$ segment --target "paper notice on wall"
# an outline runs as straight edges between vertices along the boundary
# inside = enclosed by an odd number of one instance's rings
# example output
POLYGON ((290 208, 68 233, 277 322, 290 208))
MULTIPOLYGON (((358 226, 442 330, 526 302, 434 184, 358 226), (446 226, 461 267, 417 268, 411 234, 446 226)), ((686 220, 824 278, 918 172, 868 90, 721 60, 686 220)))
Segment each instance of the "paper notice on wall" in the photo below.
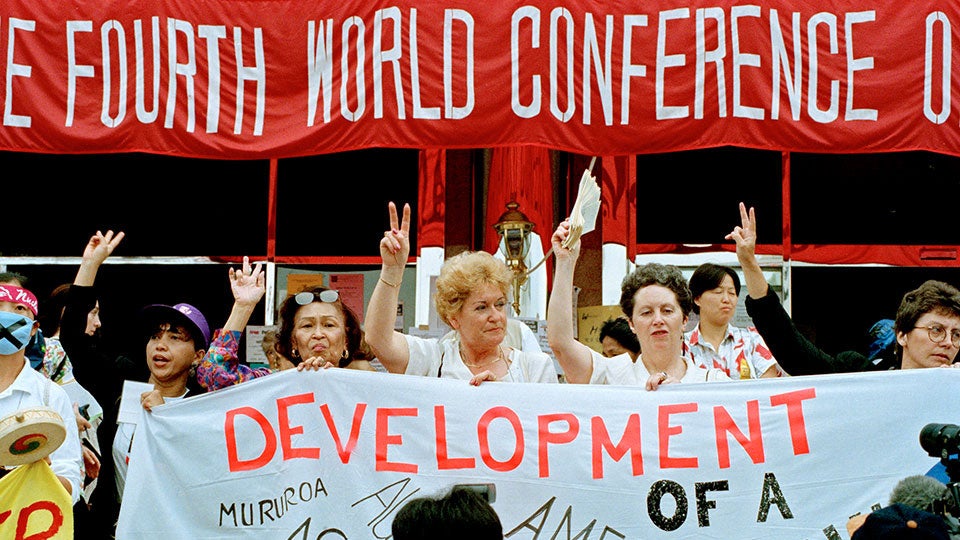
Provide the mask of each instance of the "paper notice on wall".
POLYGON ((598 352, 602 352, 602 348, 599 337, 600 330, 604 322, 610 319, 615 319, 623 316, 622 308, 618 305, 610 305, 606 306, 588 306, 577 308, 578 318, 578 340, 598 352))
POLYGON ((329 288, 338 290, 342 303, 352 310, 362 322, 364 318, 364 276, 361 274, 331 274, 329 277, 329 288))
POLYGON ((320 287, 324 286, 324 277, 322 273, 311 273, 309 274, 288 274, 287 277, 286 287, 287 295, 291 296, 301 292, 309 290, 315 287, 320 287))
POLYGON ((262 348, 264 336, 269 330, 275 332, 279 330, 279 325, 248 325, 246 328, 246 341, 245 356, 247 364, 260 364, 269 365, 269 360, 262 348))

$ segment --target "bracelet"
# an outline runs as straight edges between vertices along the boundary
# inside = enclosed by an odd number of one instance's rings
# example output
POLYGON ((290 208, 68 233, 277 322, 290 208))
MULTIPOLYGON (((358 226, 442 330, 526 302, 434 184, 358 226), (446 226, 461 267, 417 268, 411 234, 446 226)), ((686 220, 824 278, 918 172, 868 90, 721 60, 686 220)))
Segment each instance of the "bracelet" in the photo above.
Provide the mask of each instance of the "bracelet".
POLYGON ((401 283, 392 283, 386 280, 382 277, 380 277, 378 281, 382 282, 387 285, 394 288, 399 288, 400 284, 401 283))

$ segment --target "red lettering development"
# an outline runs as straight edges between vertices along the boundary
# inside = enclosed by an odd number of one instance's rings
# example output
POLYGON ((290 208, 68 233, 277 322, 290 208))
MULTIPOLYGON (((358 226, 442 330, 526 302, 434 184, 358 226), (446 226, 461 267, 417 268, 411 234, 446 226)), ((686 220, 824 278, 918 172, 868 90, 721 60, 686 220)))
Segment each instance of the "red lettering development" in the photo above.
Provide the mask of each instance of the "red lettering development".
MULTIPOLYGON (((251 407, 240 407, 226 412, 223 426, 230 472, 255 470, 268 464, 277 453, 278 443, 283 460, 320 458, 321 446, 293 446, 293 437, 305 435, 303 425, 290 425, 289 409, 314 403, 314 394, 300 394, 277 399, 277 429, 261 411, 251 407), (239 438, 247 447, 242 454, 253 458, 241 458, 236 425, 244 419, 253 421, 254 430, 262 434, 262 439, 248 435, 249 422, 245 423, 244 436, 239 438)), ((432 422, 437 470, 473 470, 478 468, 477 456, 483 467, 494 472, 509 472, 520 468, 525 458, 524 422, 516 411, 506 406, 493 407, 483 412, 476 422, 476 446, 478 455, 451 455, 446 405, 434 405, 432 422), (492 433, 497 435, 493 445, 492 433)), ((374 470, 417 474, 422 464, 400 461, 396 453, 402 450, 405 436, 423 438, 429 428, 417 407, 383 407, 372 411, 375 424, 374 440, 362 446, 374 447, 374 470), (405 422, 395 422, 391 432, 391 421, 398 418, 410 418, 405 422), (388 455, 390 451, 396 452, 392 461, 388 455)), ((732 467, 730 442, 735 441, 754 464, 764 463, 765 457, 760 400, 751 400, 744 403, 746 426, 738 425, 728 408, 719 405, 711 408, 718 464, 721 469, 732 467)), ((593 479, 604 478, 604 460, 619 462, 629 455, 630 471, 633 476, 644 475, 640 413, 628 415, 620 437, 614 441, 607 427, 610 418, 590 417, 590 456, 593 479)), ((698 468, 699 456, 671 454, 671 440, 681 436, 684 430, 683 415, 698 413, 698 403, 662 404, 657 409, 656 440, 660 469, 698 468)), ((540 478, 550 477, 550 449, 552 445, 569 445, 581 438, 580 417, 568 412, 539 415, 525 422, 535 421, 537 442, 536 466, 540 478)), ((817 396, 814 388, 808 388, 770 396, 770 416, 785 407, 794 455, 808 454, 810 450, 802 403, 817 396)), ((334 443, 339 460, 346 465, 360 442, 361 425, 367 414, 367 403, 357 403, 345 429, 338 429, 334 415, 326 403, 317 407, 334 443), (348 433, 345 444, 340 433, 348 433)), ((472 448, 470 441, 465 441, 457 448, 472 448)))

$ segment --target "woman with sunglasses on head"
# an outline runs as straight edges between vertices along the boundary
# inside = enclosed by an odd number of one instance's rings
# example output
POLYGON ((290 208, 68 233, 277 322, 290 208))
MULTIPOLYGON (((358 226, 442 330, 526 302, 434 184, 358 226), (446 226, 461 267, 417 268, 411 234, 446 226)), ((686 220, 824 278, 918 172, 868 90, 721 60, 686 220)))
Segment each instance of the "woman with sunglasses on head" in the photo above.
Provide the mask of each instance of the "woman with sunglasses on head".
POLYGON ((395 331, 394 326, 400 283, 410 250, 409 234, 410 214, 409 204, 404 206, 402 221, 398 219, 396 207, 391 201, 389 208, 391 230, 386 231, 380 243, 382 262, 381 275, 368 305, 366 325, 367 340, 380 361, 389 372, 469 380, 474 386, 486 381, 558 383, 552 359, 545 354, 520 351, 504 344, 507 324, 507 295, 512 277, 505 265, 486 252, 465 252, 450 258, 442 266, 437 280, 436 305, 438 314, 456 333, 456 339, 444 340, 418 338, 395 331))
MULTIPOLYGON (((238 272, 231 267, 228 271, 231 288, 235 301, 229 317, 223 327, 216 331, 209 347, 196 371, 197 381, 209 392, 268 375, 275 371, 270 368, 253 368, 239 362, 239 345, 242 333, 255 309, 265 293, 265 278, 259 263, 251 267, 248 257, 244 257, 242 269, 238 272)), ((337 364, 317 359, 304 363, 299 362, 298 352, 293 363, 299 371, 333 366, 337 364)), ((310 293, 299 293, 298 297, 307 305, 313 301, 310 293)), ((327 291, 326 295, 332 293, 336 301, 336 291, 327 291)), ((286 358, 289 351, 278 351, 286 358)), ((281 308, 281 319, 286 313, 285 308, 281 308)), ((281 345, 279 336, 276 346, 280 350, 281 345)), ((294 299, 292 296, 284 306, 294 299)), ((289 341, 290 331, 286 335, 289 341)))
POLYGON ((298 369, 336 367, 371 371, 375 371, 369 360, 371 356, 365 341, 359 318, 352 310, 341 301, 338 290, 315 287, 287 298, 279 308, 280 326, 277 336, 276 348, 282 357, 289 359, 298 369))

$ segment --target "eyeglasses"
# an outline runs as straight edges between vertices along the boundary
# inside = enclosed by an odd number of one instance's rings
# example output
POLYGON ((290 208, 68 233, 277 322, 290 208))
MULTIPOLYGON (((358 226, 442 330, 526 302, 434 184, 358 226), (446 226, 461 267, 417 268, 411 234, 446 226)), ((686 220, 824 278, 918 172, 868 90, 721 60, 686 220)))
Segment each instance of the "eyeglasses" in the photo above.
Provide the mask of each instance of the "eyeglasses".
MULTIPOLYGON (((940 343, 946 336, 946 329, 942 326, 934 324, 935 325, 923 326, 915 326, 914 329, 922 328, 927 330, 928 339, 935 343, 940 343)), ((950 335, 953 346, 960 347, 960 330, 953 330, 950 335)))
POLYGON ((317 300, 321 302, 328 303, 336 302, 339 298, 339 292, 336 290, 328 289, 317 293, 310 291, 304 291, 296 294, 294 297, 295 302, 301 306, 310 304, 317 300))

